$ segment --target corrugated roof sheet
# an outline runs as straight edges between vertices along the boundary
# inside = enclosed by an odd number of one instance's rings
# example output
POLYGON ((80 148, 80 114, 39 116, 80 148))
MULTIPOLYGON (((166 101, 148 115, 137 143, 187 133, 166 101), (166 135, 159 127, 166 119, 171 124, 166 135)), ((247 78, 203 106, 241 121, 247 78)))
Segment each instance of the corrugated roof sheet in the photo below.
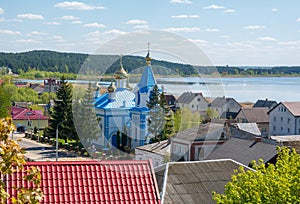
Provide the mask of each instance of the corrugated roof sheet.
MULTIPOLYGON (((231 177, 234 173, 234 169, 238 169, 241 164, 229 159, 225 160, 200 161, 192 162, 174 162, 166 164, 165 176, 167 177, 164 184, 162 201, 164 204, 173 203, 171 204, 192 203, 216 203, 212 199, 212 191, 219 193, 223 193, 224 191, 225 184, 231 180, 231 177)), ((158 174, 161 172, 157 172, 158 174)))
POLYGON ((171 146, 168 140, 163 140, 163 141, 150 144, 142 146, 136 147, 136 149, 137 149, 158 154, 163 156, 167 154, 168 153, 170 153, 170 146, 171 146))
POLYGON ((41 111, 35 110, 30 110, 23 108, 16 107, 12 107, 11 110, 12 119, 15 120, 48 120, 48 117, 44 116, 41 111))
POLYGON ((261 133, 256 123, 238 123, 236 124, 239 129, 252 134, 259 136, 261 135, 261 133))
POLYGON ((226 141, 225 143, 218 147, 206 158, 207 160, 212 159, 232 159, 241 163, 245 165, 249 165, 249 163, 253 160, 257 160, 262 159, 266 162, 267 162, 273 158, 277 153, 276 149, 276 145, 266 143, 258 141, 259 142, 255 141, 246 139, 233 138, 233 137, 226 141))
MULTIPOLYGON (((91 204, 102 203, 142 203, 155 204, 160 202, 154 171, 150 161, 81 161, 79 162, 28 162, 25 166, 24 170, 28 169, 31 166, 35 166, 39 168, 42 176, 41 187, 44 194, 44 197, 41 203, 49 204, 50 203, 87 203, 91 204)), ((16 193, 14 186, 19 187, 19 186, 30 187, 29 183, 22 181, 22 177, 24 176, 24 172, 19 171, 7 177, 7 192, 14 196, 16 193)))

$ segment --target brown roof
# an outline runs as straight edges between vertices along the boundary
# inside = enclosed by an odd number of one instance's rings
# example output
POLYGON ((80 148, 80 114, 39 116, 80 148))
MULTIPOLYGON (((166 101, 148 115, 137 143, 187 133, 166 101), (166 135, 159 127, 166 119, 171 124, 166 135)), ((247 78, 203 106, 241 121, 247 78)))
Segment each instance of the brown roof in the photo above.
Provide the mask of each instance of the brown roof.
POLYGON ((300 116, 300 102, 280 102, 295 116, 300 116))
MULTIPOLYGON (((208 203, 216 203, 212 199, 212 192, 223 193, 225 184, 230 181, 232 176, 234 173, 234 169, 238 169, 238 167, 243 165, 239 163, 230 159, 223 160, 198 161, 190 162, 175 162, 167 163, 165 173, 165 177, 162 190, 162 203, 199 203, 203 204, 208 203)), ((250 168, 243 166, 247 169, 250 168)))
POLYGON ((168 140, 164 140, 159 142, 158 142, 142 146, 136 147, 136 149, 137 149, 158 154, 163 156, 167 154, 168 153, 170 153, 170 144, 168 140))
POLYGON ((267 108, 241 108, 241 109, 238 114, 238 115, 241 114, 247 119, 249 123, 254 123, 269 122, 269 117, 267 113, 268 113, 269 109, 267 108))

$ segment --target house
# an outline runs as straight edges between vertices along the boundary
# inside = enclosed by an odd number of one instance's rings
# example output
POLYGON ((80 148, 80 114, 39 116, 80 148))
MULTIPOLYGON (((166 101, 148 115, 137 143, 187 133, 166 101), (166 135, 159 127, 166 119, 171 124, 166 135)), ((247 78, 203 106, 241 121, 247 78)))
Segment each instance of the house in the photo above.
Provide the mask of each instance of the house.
POLYGON ((36 167, 40 170, 41 176, 41 189, 44 195, 41 204, 56 203, 88 203, 92 204, 101 203, 112 203, 110 204, 124 203, 159 204, 160 200, 159 193, 153 167, 150 161, 132 161, 109 160, 105 161, 84 161, 62 162, 29 162, 25 164, 23 170, 18 170, 10 175, 4 176, 4 181, 7 185, 5 190, 12 196, 16 196, 16 192, 15 187, 23 187, 27 188, 33 186, 28 182, 23 180, 26 171, 31 167, 36 167))
POLYGON ((283 136, 271 136, 271 139, 276 141, 278 145, 283 146, 281 145, 286 146, 290 148, 295 148, 295 149, 299 155, 300 153, 300 135, 285 135, 283 136))
POLYGON ((49 118, 46 116, 44 116, 42 111, 38 110, 30 110, 26 108, 22 108, 13 106, 12 108, 11 106, 11 115, 13 122, 16 126, 20 124, 24 126, 25 127, 33 129, 36 127, 38 129, 43 129, 46 127, 48 127, 48 122, 49 118))
POLYGON ((194 161, 201 160, 205 158, 219 145, 223 144, 225 141, 228 133, 224 124, 206 123, 208 124, 202 124, 198 126, 195 126, 189 129, 179 132, 171 138, 171 157, 172 161, 194 161))
POLYGON ((266 108, 271 109, 278 104, 276 103, 278 102, 266 99, 264 100, 258 100, 253 106, 253 108, 266 108))
POLYGON ((37 92, 39 96, 43 94, 44 90, 44 85, 34 83, 30 83, 29 88, 30 88, 37 92))
POLYGON ((176 107, 179 108, 186 108, 192 111, 193 112, 198 111, 202 111, 207 109, 208 102, 206 100, 203 96, 202 93, 184 92, 183 94, 179 96, 179 97, 176 101, 176 107))
POLYGON ((256 108, 241 108, 236 117, 237 122, 240 123, 256 123, 258 126, 260 130, 262 136, 268 136, 269 130, 269 117, 268 113, 269 109, 265 107, 258 107, 256 108))
POLYGON ((273 136, 284 135, 299 135, 300 133, 300 102, 281 102, 275 106, 268 112, 269 116, 269 135, 273 136))
POLYGON ((234 119, 239 111, 241 107, 241 106, 234 98, 220 97, 216 97, 207 107, 218 112, 220 118, 234 119))
POLYGON ((44 92, 55 92, 55 94, 58 90, 60 86, 60 81, 54 78, 47 78, 49 79, 45 79, 44 82, 44 92))
POLYGON ((174 95, 172 94, 166 94, 164 95, 165 99, 165 100, 166 101, 168 108, 169 106, 172 111, 176 111, 176 99, 174 95))
POLYGON ((149 114, 149 109, 147 106, 147 102, 149 99, 150 94, 153 88, 157 83, 151 65, 151 58, 148 49, 148 53, 146 57, 146 65, 142 73, 141 79, 134 89, 129 86, 128 75, 122 65, 122 61, 120 58, 120 68, 114 73, 115 83, 112 83, 107 89, 109 92, 101 95, 96 93, 95 101, 94 103, 97 116, 100 118, 100 128, 102 131, 102 135, 99 135, 99 139, 93 142, 94 144, 104 148, 109 148, 113 146, 118 148, 118 132, 124 133, 119 140, 124 142, 121 146, 128 146, 132 148, 139 146, 145 145, 149 135, 148 132, 148 123, 147 119, 149 114))
POLYGON ((157 181, 161 194, 161 202, 165 204, 173 203, 172 204, 192 203, 211 204, 216 202, 212 198, 212 192, 223 193, 225 189, 225 185, 229 182, 234 174, 234 170, 238 170, 241 165, 247 170, 252 170, 244 165, 233 160, 229 159, 220 159, 218 160, 199 161, 185 162, 170 162, 165 165, 161 167, 156 169, 156 175, 157 181))
POLYGON ((166 162, 170 157, 170 142, 169 140, 165 140, 163 141, 154 143, 142 146, 136 147, 135 150, 135 159, 138 160, 147 160, 151 159, 153 162, 153 166, 156 167, 166 162))
POLYGON ((277 153, 276 147, 276 143, 266 142, 261 138, 248 139, 244 139, 232 137, 227 141, 222 145, 217 147, 211 154, 207 156, 206 160, 221 159, 232 159, 247 166, 251 163, 252 160, 258 161, 259 159, 263 159, 264 163, 269 163, 269 162, 273 163, 276 157, 277 153))

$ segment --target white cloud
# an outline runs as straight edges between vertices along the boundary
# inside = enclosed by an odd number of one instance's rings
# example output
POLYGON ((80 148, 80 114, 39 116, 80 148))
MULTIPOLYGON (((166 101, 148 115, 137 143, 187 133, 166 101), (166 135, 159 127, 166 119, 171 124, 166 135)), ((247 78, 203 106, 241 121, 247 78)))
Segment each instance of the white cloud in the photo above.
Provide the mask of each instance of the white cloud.
POLYGON ((17 31, 7 30, 0 30, 0 34, 14 35, 21 35, 21 32, 17 31))
POLYGON ((265 28, 265 26, 255 25, 248 25, 250 26, 245 26, 244 29, 250 30, 254 30, 261 29, 265 28))
POLYGON ((300 45, 300 41, 299 40, 297 41, 292 41, 280 42, 277 44, 282 45, 300 45))
POLYGON ((38 41, 31 39, 19 39, 21 40, 16 40, 17 42, 22 43, 38 43, 38 41))
POLYGON ((227 39, 231 37, 227 35, 223 35, 219 37, 225 39, 227 39))
POLYGON ((0 10, 0 14, 4 14, 5 12, 1 7, 0 10))
POLYGON ((104 32, 105 35, 109 34, 110 36, 110 34, 115 35, 122 35, 126 34, 126 32, 115 29, 110 30, 104 32))
POLYGON ((223 11, 225 13, 233 13, 237 11, 233 9, 228 9, 223 11))
POLYGON ((83 27, 92 28, 105 28, 106 26, 102 24, 100 24, 96 22, 92 23, 84 24, 83 27))
POLYGON ((46 35, 48 33, 45 33, 37 31, 33 31, 28 34, 30 35, 46 35))
POLYGON ((104 7, 103 6, 99 6, 89 5, 82 2, 71 1, 71 2, 69 1, 65 1, 67 2, 63 2, 55 4, 54 7, 65 9, 76 10, 91 10, 104 9, 104 7))
POLYGON ((20 14, 16 16, 19 18, 25 19, 36 20, 42 20, 45 18, 41 15, 39 15, 28 13, 24 14, 20 14))
POLYGON ((300 18, 299 18, 295 21, 300 22, 300 18))
POLYGON ((179 15, 171 16, 171 18, 198 18, 201 16, 197 15, 193 15, 183 14, 184 15, 179 15))
POLYGON ((209 42, 205 40, 201 40, 187 39, 190 41, 194 43, 205 44, 207 44, 209 42))
POLYGON ((197 27, 190 27, 192 28, 188 27, 171 27, 163 30, 166 30, 164 31, 173 32, 193 32, 200 31, 201 29, 197 27))
POLYGON ((278 12, 278 9, 277 8, 273 8, 272 11, 273 12, 278 12))
POLYGON ((69 15, 71 16, 62 16, 61 19, 64 20, 79 20, 80 18, 73 16, 69 15))
POLYGON ((136 25, 147 24, 147 21, 138 19, 132 19, 130 20, 129 20, 125 23, 131 25, 136 25))
POLYGON ((213 28, 212 28, 208 28, 204 31, 211 32, 219 32, 221 30, 213 28))
POLYGON ((60 25, 62 23, 54 21, 52 22, 48 22, 43 24, 50 25, 60 25))
POLYGON ((5 22, 5 19, 4 18, 0 18, 0 23, 3 22, 5 22))
POLYGON ((273 42, 278 40, 277 39, 272 37, 267 36, 265 37, 259 37, 258 40, 263 41, 268 41, 272 42, 273 40, 273 42))
POLYGON ((58 35, 56 35, 49 38, 49 39, 60 42, 64 41, 63 37, 58 35))
POLYGON ((134 29, 148 29, 148 25, 147 24, 143 24, 141 25, 136 25, 135 24, 134 29))
POLYGON ((170 3, 178 3, 187 4, 191 4, 192 2, 188 0, 171 0, 170 3))
POLYGON ((10 22, 23 22, 23 20, 21 19, 8 19, 5 21, 10 22))
POLYGON ((101 35, 100 31, 96 30, 98 31, 91 32, 85 35, 88 37, 94 37, 92 38, 99 37, 101 35))
POLYGON ((79 24, 83 23, 79 20, 75 20, 77 21, 73 21, 70 23, 75 24, 79 24))
POLYGON ((211 5, 203 8, 206 9, 224 9, 225 7, 213 4, 211 5))

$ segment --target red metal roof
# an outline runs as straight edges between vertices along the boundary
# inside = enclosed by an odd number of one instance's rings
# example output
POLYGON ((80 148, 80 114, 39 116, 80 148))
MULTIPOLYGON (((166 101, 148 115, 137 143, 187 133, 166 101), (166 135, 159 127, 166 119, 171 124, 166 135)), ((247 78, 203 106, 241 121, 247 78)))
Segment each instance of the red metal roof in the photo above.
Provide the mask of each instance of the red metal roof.
POLYGON ((13 106, 11 109, 11 113, 13 121, 14 120, 48 120, 48 117, 44 116, 40 110, 31 110, 24 108, 17 107, 13 106))
MULTIPOLYGON (((24 171, 31 166, 35 166, 39 168, 41 173, 42 178, 41 187, 44 194, 44 197, 41 203, 96 203, 126 203, 153 204, 160 203, 159 193, 153 168, 150 160, 146 161, 130 161, 111 160, 107 161, 87 161, 65 162, 28 162, 25 166, 24 171)), ((29 183, 22 181, 22 177, 24 176, 24 172, 19 171, 7 177, 7 192, 15 196, 14 186, 18 187, 21 185, 25 187, 32 187, 29 183)))

